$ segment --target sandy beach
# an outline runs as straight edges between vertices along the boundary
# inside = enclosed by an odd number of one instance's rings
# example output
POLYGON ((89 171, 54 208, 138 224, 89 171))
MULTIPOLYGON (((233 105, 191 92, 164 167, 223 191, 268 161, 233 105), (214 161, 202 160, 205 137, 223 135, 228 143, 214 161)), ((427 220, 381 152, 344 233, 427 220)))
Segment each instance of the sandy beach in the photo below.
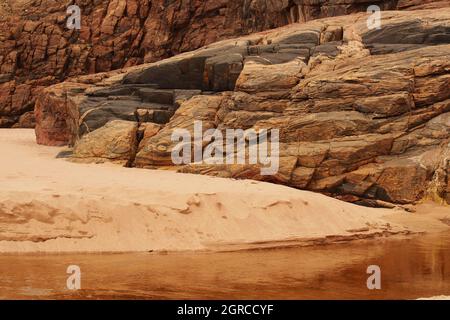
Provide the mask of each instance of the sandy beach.
POLYGON ((277 185, 246 180, 241 181, 163 171, 124 168, 114 164, 78 164, 56 157, 62 148, 35 145, 34 131, 29 129, 1 129, 0 134, 0 147, 3 152, 0 162, 0 252, 123 252, 201 250, 233 250, 282 246, 320 244, 429 231, 441 231, 447 229, 448 208, 426 204, 418 207, 416 214, 397 209, 373 209, 354 205, 318 194, 277 185))

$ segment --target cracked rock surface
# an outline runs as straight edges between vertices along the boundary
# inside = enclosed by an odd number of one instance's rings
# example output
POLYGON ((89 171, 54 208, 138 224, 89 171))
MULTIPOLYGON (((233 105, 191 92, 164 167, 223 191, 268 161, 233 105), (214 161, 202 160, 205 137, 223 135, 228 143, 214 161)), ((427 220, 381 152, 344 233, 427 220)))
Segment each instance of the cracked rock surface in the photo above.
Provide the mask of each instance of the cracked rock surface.
MULTIPOLYGON (((450 8, 383 12, 381 30, 367 30, 367 14, 359 14, 316 20, 215 43, 200 49, 157 62, 111 72, 81 77, 46 89, 38 100, 36 108, 38 143, 52 145, 73 144, 76 150, 85 150, 103 140, 91 138, 101 130, 118 130, 104 125, 112 120, 130 121, 131 125, 137 123, 141 134, 135 152, 130 152, 132 166, 149 168, 173 166, 170 154, 177 143, 170 140, 173 129, 182 128, 192 132, 194 121, 202 120, 203 132, 209 129, 280 129, 280 169, 275 176, 261 176, 258 165, 194 164, 173 168, 183 172, 270 181, 330 195, 346 201, 376 206, 384 202, 408 204, 428 197, 442 203, 450 203, 449 155, 450 141, 450 8), (146 122, 160 126, 157 131, 153 126, 142 127, 146 122)), ((107 149, 96 157, 109 158, 107 149)), ((83 153, 75 152, 75 157, 83 157, 83 153)), ((102 136, 108 137, 112 134, 104 132, 102 136)))
MULTIPOLYGON (((161 0, 25 0, 1 0, 0 5, 0 127, 33 127, 35 121, 33 112, 35 101, 45 87, 75 76, 103 72, 160 60, 184 52, 190 51, 219 40, 256 32, 297 22, 304 22, 314 19, 347 14, 366 10, 369 5, 378 5, 382 10, 393 9, 408 10, 447 6, 449 1, 381 0, 319 0, 182 0, 165 1, 161 0), (81 30, 66 29, 66 8, 73 3, 81 8, 81 30)), ((220 82, 220 89, 228 85, 220 82)))

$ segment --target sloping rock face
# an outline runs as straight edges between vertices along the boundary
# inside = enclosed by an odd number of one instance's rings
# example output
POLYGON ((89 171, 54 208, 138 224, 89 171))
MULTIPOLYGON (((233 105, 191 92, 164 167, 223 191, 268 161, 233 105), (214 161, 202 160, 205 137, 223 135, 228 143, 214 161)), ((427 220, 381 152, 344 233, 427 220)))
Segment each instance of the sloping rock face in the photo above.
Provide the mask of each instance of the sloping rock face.
POLYGON ((33 126, 32 115, 35 100, 43 88, 72 76, 113 70, 146 62, 156 61, 184 51, 189 51, 218 40, 283 25, 289 22, 281 0, 268 5, 263 1, 250 7, 244 0, 223 1, 217 0, 210 1, 194 0, 183 1, 143 0, 111 0, 101 1, 81 0, 77 1, 63 0, 9 0, 4 3, 0 15, 0 127, 21 126, 33 126), (75 2, 81 9, 81 30, 66 29, 67 7, 75 2), (271 14, 266 16, 259 15, 262 10, 271 14))
MULTIPOLYGON (((193 134, 196 121, 201 121, 203 134, 209 129, 219 129, 224 135, 227 129, 279 130, 279 170, 275 175, 265 176, 260 174, 261 164, 194 163, 176 167, 178 171, 236 178, 248 178, 285 184, 293 187, 321 192, 347 201, 371 205, 387 202, 407 204, 427 197, 450 204, 449 170, 450 128, 450 8, 408 12, 388 11, 382 13, 381 29, 369 30, 366 23, 368 15, 362 14, 317 20, 216 43, 204 48, 155 63, 107 74, 83 77, 47 89, 38 101, 36 111, 38 122, 36 130, 38 142, 46 144, 74 143, 78 149, 107 122, 118 119, 129 120, 134 116, 140 132, 135 141, 135 148, 128 160, 135 166, 149 168, 175 166, 171 156, 178 143, 171 138, 175 129, 184 129, 193 134), (145 140, 146 123, 158 123, 163 128, 156 130, 151 126, 145 140), (168 113, 166 118, 155 121, 155 111, 168 113)), ((203 151, 209 146, 202 142, 203 151)))
POLYGON ((101 128, 83 137, 84 141, 79 142, 74 150, 75 157, 92 160, 101 159, 105 158, 109 160, 126 161, 130 158, 136 136, 137 127, 137 123, 134 122, 114 120, 109 122, 101 128))
POLYGON ((0 127, 34 127, 33 110, 36 98, 45 87, 62 81, 73 76, 103 72, 148 62, 157 61, 184 52, 193 50, 218 40, 277 27, 296 22, 302 22, 319 18, 365 11, 369 5, 378 5, 382 9, 412 9, 445 4, 449 1, 381 0, 233 0, 151 0, 76 0, 2 0, 0 8, 0 127), (81 9, 81 30, 66 29, 67 7, 75 2, 81 9))

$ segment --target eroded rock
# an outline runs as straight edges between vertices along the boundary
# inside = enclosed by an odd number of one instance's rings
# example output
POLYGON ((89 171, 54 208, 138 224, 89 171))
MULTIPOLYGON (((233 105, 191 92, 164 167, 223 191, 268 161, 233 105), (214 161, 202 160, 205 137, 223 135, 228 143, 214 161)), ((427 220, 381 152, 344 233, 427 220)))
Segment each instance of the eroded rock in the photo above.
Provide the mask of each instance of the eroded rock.
POLYGON ((115 161, 127 161, 132 157, 133 149, 136 144, 138 126, 136 122, 115 120, 109 122, 100 128, 90 133, 83 136, 75 145, 73 151, 73 158, 78 159, 85 159, 89 161, 96 161, 105 159, 115 161))
MULTIPOLYGON (((64 84, 68 89, 61 94, 61 87, 47 88, 41 100, 51 104, 39 103, 38 114, 67 114, 66 123, 80 123, 83 106, 94 98, 109 106, 110 113, 119 118, 136 108, 136 123, 156 123, 147 112, 150 97, 174 112, 172 117, 158 130, 151 129, 151 136, 140 141, 134 163, 138 167, 175 167, 170 154, 178 142, 171 139, 175 129, 185 129, 192 134, 195 121, 203 121, 202 133, 209 129, 217 128, 224 134, 226 129, 280 129, 279 171, 270 177, 261 175, 259 164, 194 163, 176 168, 180 171, 234 178, 246 178, 268 181, 320 192, 358 203, 413 203, 427 196, 449 201, 448 155, 450 131, 448 117, 450 110, 450 42, 447 36, 450 19, 450 8, 405 12, 383 12, 382 30, 375 32, 367 29, 363 14, 312 21, 305 24, 296 24, 231 40, 221 41, 201 49, 158 62, 99 76, 89 76, 76 82, 64 84), (128 111, 121 112, 120 101, 127 101, 128 111), (401 26, 400 38, 393 31, 396 26, 401 26), (188 95, 178 100, 180 90, 188 95), (407 27, 412 20, 414 28, 407 27), (59 97, 67 97, 66 103, 59 97)), ((60 137, 75 141, 84 134, 78 126, 68 125, 66 129, 62 126, 60 137)), ((38 117, 37 133, 43 130, 43 117, 38 117)))

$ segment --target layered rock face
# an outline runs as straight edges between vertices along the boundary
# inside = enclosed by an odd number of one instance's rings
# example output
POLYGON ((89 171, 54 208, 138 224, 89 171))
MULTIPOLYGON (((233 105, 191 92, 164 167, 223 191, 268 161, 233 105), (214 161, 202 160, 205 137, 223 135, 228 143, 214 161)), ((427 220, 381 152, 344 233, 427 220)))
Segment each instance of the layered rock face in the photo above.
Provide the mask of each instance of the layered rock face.
POLYGON ((450 8, 409 12, 383 11, 380 29, 369 30, 366 23, 368 14, 360 14, 318 20, 215 43, 204 48, 155 63, 147 64, 119 71, 82 77, 48 88, 38 100, 36 108, 38 142, 45 144, 75 144, 74 158, 114 159, 126 161, 130 165, 147 168, 172 167, 184 172, 269 181, 328 194, 347 201, 377 206, 385 202, 407 204, 428 197, 450 204, 450 8), (174 129, 185 129, 193 133, 195 121, 202 121, 202 132, 215 128, 224 133, 228 129, 279 130, 279 146, 280 166, 276 175, 262 176, 259 164, 196 163, 175 167, 171 155, 178 142, 171 141, 174 129), (128 141, 130 148, 119 148, 122 152, 111 151, 108 145, 114 145, 114 141, 128 141))
POLYGON ((290 23, 363 11, 370 5, 377 5, 384 9, 412 9, 442 5, 449 1, 381 0, 243 0, 174 0, 170 1, 162 0, 76 0, 3 0, 0 7, 0 127, 32 127, 34 123, 33 111, 35 100, 43 88, 73 76, 103 72, 158 60, 195 49, 218 40, 281 26, 290 23), (73 3, 81 7, 81 30, 69 30, 66 26, 66 8, 73 3))
POLYGON ((0 22, 0 127, 19 126, 32 126, 32 113, 35 99, 43 88, 72 76, 107 71, 161 59, 183 51, 192 50, 224 37, 234 36, 285 24, 286 18, 277 8, 271 8, 275 13, 268 18, 255 20, 255 11, 263 8, 241 8, 243 0, 227 1, 202 1, 198 0, 180 1, 147 0, 69 1, 50 0, 32 1, 9 0, 4 5, 0 22), (81 30, 72 30, 66 28, 67 15, 66 10, 70 4, 77 4, 81 9, 81 30))

